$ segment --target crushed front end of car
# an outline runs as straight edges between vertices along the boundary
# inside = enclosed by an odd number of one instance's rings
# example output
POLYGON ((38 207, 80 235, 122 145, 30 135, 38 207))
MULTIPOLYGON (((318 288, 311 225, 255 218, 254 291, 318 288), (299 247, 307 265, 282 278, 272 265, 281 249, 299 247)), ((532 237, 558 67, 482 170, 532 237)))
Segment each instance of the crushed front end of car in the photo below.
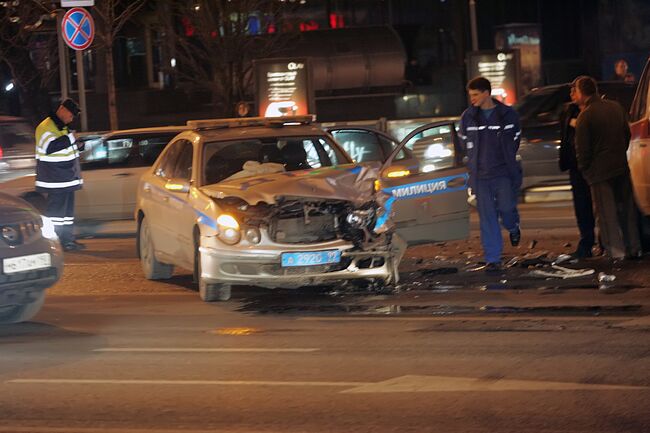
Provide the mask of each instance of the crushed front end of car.
POLYGON ((233 284, 248 284, 270 288, 296 288, 309 285, 344 284, 355 280, 367 281, 381 286, 395 284, 399 278, 397 269, 405 250, 405 244, 393 232, 390 219, 384 213, 383 204, 388 197, 384 193, 375 191, 378 169, 370 167, 348 166, 328 168, 303 174, 284 173, 209 186, 203 190, 214 200, 214 206, 199 218, 201 237, 200 243, 202 276, 211 282, 233 284))

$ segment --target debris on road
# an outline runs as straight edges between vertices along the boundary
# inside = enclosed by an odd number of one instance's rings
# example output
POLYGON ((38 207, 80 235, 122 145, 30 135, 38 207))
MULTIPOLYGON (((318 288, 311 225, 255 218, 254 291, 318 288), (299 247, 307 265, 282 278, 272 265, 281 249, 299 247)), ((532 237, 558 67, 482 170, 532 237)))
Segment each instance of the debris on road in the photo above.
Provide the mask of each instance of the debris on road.
POLYGON ((562 278, 562 279, 583 277, 591 275, 595 273, 595 270, 590 268, 580 269, 571 269, 556 265, 551 265, 551 270, 542 269, 538 269, 531 271, 528 275, 533 277, 554 278, 562 278))

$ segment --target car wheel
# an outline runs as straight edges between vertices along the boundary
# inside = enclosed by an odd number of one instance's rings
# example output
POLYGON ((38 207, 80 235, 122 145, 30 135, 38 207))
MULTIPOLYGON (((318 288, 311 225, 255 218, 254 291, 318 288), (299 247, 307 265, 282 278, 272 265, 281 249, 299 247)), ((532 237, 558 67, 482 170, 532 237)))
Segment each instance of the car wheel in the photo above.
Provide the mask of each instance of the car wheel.
POLYGON ((231 298, 231 291, 232 287, 230 284, 214 283, 208 283, 201 277, 202 273, 201 254, 197 246, 195 254, 196 261, 195 265, 196 273, 195 277, 198 282, 199 293, 200 297, 204 302, 227 301, 231 298))
POLYGON ((45 292, 44 290, 37 293, 35 300, 28 304, 9 307, 6 307, 4 312, 0 311, 0 324, 12 324, 27 321, 34 317, 41 309, 44 303, 45 297, 45 292))
POLYGON ((173 271, 173 265, 162 263, 156 259, 154 251, 153 243, 149 226, 147 219, 143 218, 140 224, 139 231, 139 249, 140 259, 145 278, 152 280, 167 279, 171 278, 173 271))

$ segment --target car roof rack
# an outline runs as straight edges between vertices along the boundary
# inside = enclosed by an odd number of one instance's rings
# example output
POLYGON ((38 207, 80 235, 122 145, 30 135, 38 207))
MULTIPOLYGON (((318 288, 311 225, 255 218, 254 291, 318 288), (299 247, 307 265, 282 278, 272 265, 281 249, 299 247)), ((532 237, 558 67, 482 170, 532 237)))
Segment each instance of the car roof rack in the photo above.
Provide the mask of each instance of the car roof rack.
POLYGON ((260 126, 269 127, 279 127, 295 125, 307 125, 312 124, 315 120, 315 115, 303 115, 299 116, 267 117, 252 117, 236 118, 212 119, 190 120, 186 122, 187 126, 195 130, 220 129, 260 126))

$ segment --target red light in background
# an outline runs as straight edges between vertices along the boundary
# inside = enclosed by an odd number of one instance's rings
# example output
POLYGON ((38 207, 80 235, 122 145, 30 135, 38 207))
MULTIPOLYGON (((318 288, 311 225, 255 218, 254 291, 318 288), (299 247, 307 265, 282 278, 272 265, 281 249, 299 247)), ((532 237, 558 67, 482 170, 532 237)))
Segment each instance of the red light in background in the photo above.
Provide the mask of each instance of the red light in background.
POLYGON ((181 21, 182 24, 184 29, 185 36, 189 37, 193 36, 195 32, 195 28, 192 24, 189 18, 185 17, 183 17, 181 21))
POLYGON ((338 28, 342 28, 345 27, 343 15, 341 13, 335 12, 329 14, 329 18, 330 28, 334 29, 338 28))
POLYGON ((311 20, 309 21, 300 23, 300 31, 302 32, 307 31, 318 30, 320 26, 319 26, 318 22, 314 21, 315 20, 311 20))

